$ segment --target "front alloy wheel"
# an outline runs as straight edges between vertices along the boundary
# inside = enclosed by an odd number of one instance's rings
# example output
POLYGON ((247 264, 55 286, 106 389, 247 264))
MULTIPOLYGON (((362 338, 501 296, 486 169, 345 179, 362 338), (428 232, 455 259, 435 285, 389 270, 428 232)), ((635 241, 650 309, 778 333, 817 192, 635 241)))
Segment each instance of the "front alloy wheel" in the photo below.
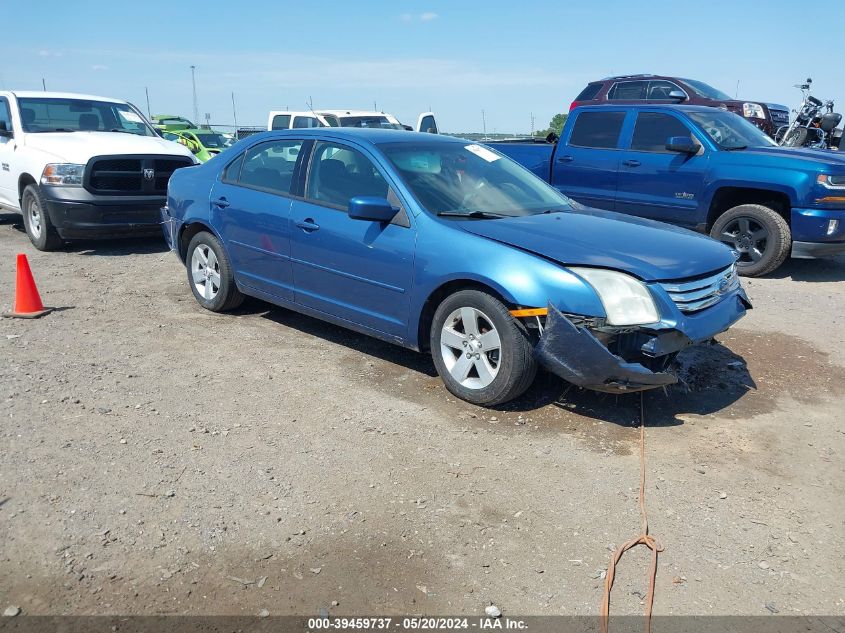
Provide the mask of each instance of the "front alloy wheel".
POLYGON ((537 371, 537 364, 533 355, 533 346, 524 324, 512 316, 506 306, 497 298, 481 290, 469 289, 456 292, 443 300, 434 313, 430 333, 430 347, 434 364, 447 389, 457 397, 477 405, 492 406, 506 402, 521 395, 532 383, 537 371))
POLYGON ((444 364, 454 380, 469 389, 481 389, 491 384, 499 373, 501 341, 499 334, 489 317, 474 307, 464 307, 455 310, 448 316, 441 330, 440 341, 440 350, 444 364))
POLYGON ((769 273, 779 267, 789 255, 791 247, 791 232, 785 218, 772 208, 757 204, 743 204, 730 209, 718 218, 711 229, 710 236, 724 243, 738 254, 737 267, 740 275, 752 277, 769 273))

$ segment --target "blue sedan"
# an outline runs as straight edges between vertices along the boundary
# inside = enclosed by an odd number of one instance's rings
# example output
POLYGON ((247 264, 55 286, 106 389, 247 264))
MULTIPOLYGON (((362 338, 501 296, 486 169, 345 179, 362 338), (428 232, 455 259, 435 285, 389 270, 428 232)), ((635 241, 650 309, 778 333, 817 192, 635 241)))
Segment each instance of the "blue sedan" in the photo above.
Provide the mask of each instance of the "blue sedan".
POLYGON ((448 390, 462 399, 485 406, 501 404, 526 391, 540 366, 579 386, 606 392, 636 391, 675 383, 670 364, 682 347, 709 340, 741 318, 750 305, 737 277, 734 254, 724 245, 695 233, 654 222, 581 207, 505 156, 482 145, 451 137, 386 130, 325 129, 277 131, 251 136, 203 165, 178 170, 170 180, 167 205, 161 212, 165 239, 187 267, 187 282, 200 306, 219 313, 236 308, 247 294, 417 351, 428 351, 448 390))

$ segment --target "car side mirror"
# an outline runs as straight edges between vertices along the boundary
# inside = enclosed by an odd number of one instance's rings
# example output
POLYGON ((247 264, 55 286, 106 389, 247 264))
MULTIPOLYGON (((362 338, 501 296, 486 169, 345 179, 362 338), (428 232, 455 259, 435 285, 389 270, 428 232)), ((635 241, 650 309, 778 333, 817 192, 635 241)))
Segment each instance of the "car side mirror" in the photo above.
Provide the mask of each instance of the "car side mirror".
POLYGON ((13 131, 8 128, 7 122, 3 121, 0 121, 0 137, 9 138, 13 138, 13 131))
POLYGON ((357 196, 350 199, 348 207, 348 216, 352 219, 365 220, 384 223, 389 222, 396 216, 397 211, 385 198, 368 196, 357 196))
POLYGON ((668 138, 665 146, 668 151, 689 154, 697 154, 701 146, 693 140, 691 137, 685 136, 676 136, 668 138))
POLYGON ((683 91, 675 89, 670 91, 668 95, 669 98, 680 101, 687 101, 687 95, 683 91))

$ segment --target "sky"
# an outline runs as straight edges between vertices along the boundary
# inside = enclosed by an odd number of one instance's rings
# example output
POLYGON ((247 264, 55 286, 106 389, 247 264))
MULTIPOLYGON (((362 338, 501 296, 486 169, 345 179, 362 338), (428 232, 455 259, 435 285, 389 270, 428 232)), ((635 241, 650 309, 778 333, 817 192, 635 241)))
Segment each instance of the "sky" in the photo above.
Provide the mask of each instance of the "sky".
MULTIPOLYGON (((107 6, 101 3, 40 1, 35 22, 13 21, 0 40, 0 89, 37 90, 67 91, 123 98, 147 112, 145 87, 149 92, 152 114, 166 113, 194 117, 190 66, 195 65, 199 118, 220 125, 233 124, 233 92, 238 125, 266 125, 269 110, 306 110, 310 99, 315 109, 377 109, 394 114, 404 123, 415 124, 418 113, 432 109, 443 131, 463 132, 529 133, 533 114, 537 130, 546 128, 554 113, 567 111, 571 101, 589 81, 615 74, 656 73, 699 79, 740 98, 796 106, 802 96, 793 86, 811 75, 816 97, 836 100, 839 112, 845 108, 845 41, 839 28, 829 36, 817 28, 795 29, 795 1, 773 0, 749 3, 722 0, 575 1, 376 0, 301 2, 252 0, 248 2, 163 2, 156 0, 107 6)), ((845 12, 842 0, 814 0, 811 14, 832 17, 841 26, 845 12)), ((0 0, 0 15, 16 15, 20 4, 0 0)))

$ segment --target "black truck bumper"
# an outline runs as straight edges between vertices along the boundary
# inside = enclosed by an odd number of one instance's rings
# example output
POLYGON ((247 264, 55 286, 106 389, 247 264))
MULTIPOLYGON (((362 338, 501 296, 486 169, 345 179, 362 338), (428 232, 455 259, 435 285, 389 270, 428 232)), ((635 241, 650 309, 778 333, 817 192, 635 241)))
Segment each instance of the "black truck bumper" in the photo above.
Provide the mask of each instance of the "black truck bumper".
POLYGON ((164 196, 93 196, 82 188, 44 187, 42 191, 50 221, 62 239, 88 239, 161 235, 160 210, 165 201, 164 196))

